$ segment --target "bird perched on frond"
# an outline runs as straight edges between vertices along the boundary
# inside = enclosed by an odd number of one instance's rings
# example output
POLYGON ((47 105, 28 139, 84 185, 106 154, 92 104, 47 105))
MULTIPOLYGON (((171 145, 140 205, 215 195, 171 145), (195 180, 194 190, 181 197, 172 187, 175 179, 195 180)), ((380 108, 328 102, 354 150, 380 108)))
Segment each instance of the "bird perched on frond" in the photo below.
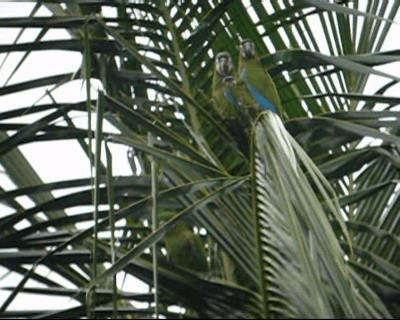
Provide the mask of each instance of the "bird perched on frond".
POLYGON ((226 95, 227 83, 224 79, 229 78, 235 79, 233 74, 234 68, 232 61, 231 55, 227 52, 219 52, 215 58, 215 66, 213 78, 212 90, 212 94, 214 106, 223 119, 232 117, 237 116, 235 110, 228 99, 226 95))
POLYGON ((195 234, 189 224, 184 221, 180 221, 176 223, 175 227, 166 234, 164 238, 164 242, 168 253, 168 260, 175 265, 188 269, 192 271, 206 273, 208 269, 207 255, 203 244, 198 234, 195 234))
POLYGON ((264 68, 257 55, 254 42, 250 39, 246 39, 241 42, 240 46, 239 69, 239 76, 251 94, 263 110, 270 110, 278 114, 281 109, 281 101, 274 82, 271 76, 264 68))
POLYGON ((237 113, 237 115, 246 126, 247 127, 251 126, 252 120, 254 120, 260 111, 262 111, 259 105, 247 88, 244 82, 234 77, 226 77, 223 79, 224 85, 224 92, 226 98, 237 113))
POLYGON ((246 154, 248 153, 250 120, 246 112, 248 104, 254 105, 256 103, 244 85, 238 86, 238 81, 234 74, 234 68, 231 56, 228 52, 220 52, 216 55, 215 62, 215 67, 213 79, 213 101, 216 111, 220 114, 225 126, 242 151, 246 154))

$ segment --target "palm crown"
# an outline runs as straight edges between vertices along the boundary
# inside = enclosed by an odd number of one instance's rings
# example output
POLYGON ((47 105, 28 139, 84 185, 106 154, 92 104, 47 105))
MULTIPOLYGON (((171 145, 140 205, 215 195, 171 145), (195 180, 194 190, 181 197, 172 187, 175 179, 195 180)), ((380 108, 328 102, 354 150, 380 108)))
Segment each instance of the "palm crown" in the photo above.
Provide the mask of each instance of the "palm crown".
MULTIPOLYGON (((398 315, 399 269, 399 220, 398 105, 399 97, 389 95, 400 79, 377 67, 398 61, 397 50, 384 50, 400 4, 371 1, 364 7, 359 2, 303 0, 292 2, 199 1, 196 5, 188 1, 151 1, 144 3, 125 1, 58 1, 33 4, 25 17, 0 17, 0 28, 40 29, 34 40, 0 45, 3 61, 23 52, 0 89, 0 96, 15 94, 27 98, 25 106, 11 105, 0 113, 2 131, 0 162, 16 188, 3 190, 0 196, 11 212, 0 217, 2 271, 20 275, 11 286, 1 285, 7 293, 1 308, 1 316, 136 317, 144 316, 232 318, 275 317, 389 317, 398 315), (233 66, 242 64, 236 39, 251 39, 260 63, 280 97, 281 118, 269 111, 261 112, 242 129, 248 148, 244 150, 212 98, 214 63, 218 52, 230 52, 233 66), (21 151, 22 146, 62 140, 74 141, 84 152, 90 177, 44 182, 21 151), (74 51, 82 59, 76 69, 45 75, 34 75, 12 84, 12 80, 34 54, 55 50, 74 51), (26 292, 42 296, 69 296, 77 303, 66 310, 11 310, 14 299, 26 292), (85 98, 58 102, 56 92, 77 79, 85 98), (116 175, 116 165, 128 160, 117 157, 117 146, 130 147, 132 174, 116 175), (157 292, 140 293, 137 289, 115 280, 117 275, 140 280, 157 292), (368 80, 377 75, 386 81, 368 90, 368 80), (19 196, 27 196, 35 203, 30 207, 17 202, 19 196), (68 34, 51 39, 45 37, 60 28, 68 34), (29 89, 41 89, 39 102, 29 96, 29 89), (36 121, 20 123, 21 116, 34 115, 36 121), (44 265, 52 272, 47 278, 39 268, 44 265), (49 15, 40 17, 40 9, 49 15)), ((265 88, 262 80, 251 84, 259 92, 265 88)), ((236 125, 245 121, 234 115, 236 125)), ((244 52, 253 48, 244 42, 244 52)))

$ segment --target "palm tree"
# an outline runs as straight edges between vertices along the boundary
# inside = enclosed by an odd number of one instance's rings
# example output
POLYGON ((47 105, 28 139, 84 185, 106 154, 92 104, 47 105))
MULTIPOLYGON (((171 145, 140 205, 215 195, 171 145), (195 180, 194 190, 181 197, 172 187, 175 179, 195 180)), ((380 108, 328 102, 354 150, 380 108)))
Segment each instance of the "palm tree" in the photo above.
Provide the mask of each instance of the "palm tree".
POLYGON ((16 188, 3 190, 0 195, 5 208, 0 219, 1 241, 0 258, 4 296, 0 312, 2 317, 165 317, 169 318, 340 317, 394 317, 399 314, 399 177, 399 97, 390 95, 400 78, 379 68, 399 60, 398 50, 385 50, 391 31, 399 24, 395 20, 400 4, 396 1, 249 1, 167 1, 79 0, 30 3, 27 16, 0 18, 0 28, 19 28, 13 44, 0 44, 1 72, 16 55, 18 59, 3 81, 0 96, 24 97, 22 105, 7 105, 1 112, 0 163, 16 188), (211 99, 213 60, 218 51, 229 51, 237 64, 237 43, 243 38, 253 39, 262 62, 275 81, 283 106, 282 119, 267 111, 261 114, 249 129, 248 155, 227 129, 211 99), (44 183, 20 147, 61 140, 71 140, 84 151, 88 176, 44 183), (57 63, 63 71, 46 75, 28 74, 24 80, 12 82, 33 56, 55 50, 71 51, 80 57, 80 65, 71 72, 64 60, 57 63), (16 310, 11 304, 25 293, 32 293, 44 303, 42 310, 32 310, 29 300, 16 310), (60 100, 56 93, 77 82, 84 97, 60 100), (75 303, 59 311, 45 304, 49 297, 68 297, 75 303), (116 175, 115 170, 124 162, 132 167, 129 175, 116 175), (127 158, 117 157, 117 146, 130 148, 127 158), (21 42, 25 30, 36 29, 35 37, 21 42), (25 195, 35 203, 29 207, 18 200, 25 195), (20 121, 28 114, 36 120, 26 123, 20 121), (29 94, 31 88, 39 90, 39 98, 29 94), (14 280, 11 285, 4 285, 7 276, 14 280), (381 79, 370 88, 373 77, 381 79), (143 285, 130 285, 134 279, 143 285))

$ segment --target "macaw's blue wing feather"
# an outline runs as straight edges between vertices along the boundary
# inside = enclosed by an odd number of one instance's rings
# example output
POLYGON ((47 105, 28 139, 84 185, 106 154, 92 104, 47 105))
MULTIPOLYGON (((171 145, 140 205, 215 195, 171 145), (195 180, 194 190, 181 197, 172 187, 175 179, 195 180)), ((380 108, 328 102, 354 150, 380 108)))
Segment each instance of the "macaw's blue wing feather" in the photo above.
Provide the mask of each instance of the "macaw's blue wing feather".
POLYGON ((276 106, 268 99, 258 92, 255 88, 248 84, 247 83, 250 92, 252 93, 257 102, 261 105, 262 109, 267 110, 267 109, 273 111, 274 113, 278 113, 277 110, 276 106))
POLYGON ((232 87, 227 87, 225 90, 225 95, 231 105, 232 106, 233 106, 236 111, 237 112, 239 113, 240 112, 240 108, 239 103, 235 95, 232 87))
POLYGON ((264 110, 270 110, 278 114, 278 112, 277 108, 274 103, 264 96, 253 87, 249 82, 247 78, 246 71, 247 70, 243 69, 242 74, 242 78, 249 90, 256 100, 264 110))

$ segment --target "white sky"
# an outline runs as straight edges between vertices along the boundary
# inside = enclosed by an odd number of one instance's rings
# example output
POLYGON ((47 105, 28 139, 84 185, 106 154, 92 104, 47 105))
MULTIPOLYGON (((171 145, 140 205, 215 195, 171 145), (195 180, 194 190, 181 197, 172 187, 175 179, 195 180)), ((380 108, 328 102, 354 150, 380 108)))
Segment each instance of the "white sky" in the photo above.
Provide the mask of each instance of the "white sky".
MULTIPOLYGON (((79 145, 74 141, 54 141, 56 142, 34 143, 21 146, 20 150, 28 157, 32 165, 44 182, 48 182, 85 177, 90 175, 88 159, 79 145), (44 162, 43 154, 46 154, 47 163, 44 162), (86 164, 82 163, 83 158, 86 164)), ((46 76, 50 74, 60 74, 74 72, 78 69, 81 63, 81 57, 78 52, 52 51, 40 51, 31 53, 26 61, 8 83, 12 84, 46 76)), ((11 94, 0 97, 0 103, 3 111, 21 106, 26 107, 41 99, 37 104, 51 103, 51 99, 46 96, 42 98, 45 92, 44 88, 26 90, 22 93, 11 94)), ((86 100, 86 90, 81 81, 75 80, 51 92, 57 102, 77 102, 86 100)), ((31 10, 32 4, 22 3, 0 3, 0 16, 27 16, 31 10)), ((0 73, 0 86, 4 84, 23 54, 16 53, 9 56, 0 73)), ((19 31, 14 28, 0 33, 0 44, 12 43, 19 31)), ((43 40, 69 39, 68 33, 63 30, 53 29, 47 33, 43 40)), ((32 41, 39 32, 35 29, 28 29, 23 34, 19 43, 32 41)), ((119 175, 127 175, 132 173, 126 163, 114 166, 114 174, 119 175)), ((126 159, 126 147, 120 146, 113 146, 113 155, 126 159)), ((84 128, 88 120, 79 112, 79 118, 72 118, 76 126, 84 128)), ((44 113, 22 117, 18 121, 28 123, 43 117, 44 113)), ((98 85, 93 80, 91 96, 96 98, 98 85)), ((45 16, 50 14, 47 10, 41 9, 36 16, 45 16)), ((111 126, 105 124, 104 130, 111 130, 111 126)), ((3 59, 4 55, 0 55, 0 63, 3 59)), ((74 112, 69 114, 74 117, 74 112)))
MULTIPOLYGON (((20 148, 44 182, 48 182, 86 177, 90 176, 89 163, 80 146, 74 141, 56 141, 25 144, 20 148)), ((81 54, 72 52, 52 51, 40 51, 31 53, 22 68, 10 79, 9 84, 17 83, 52 74, 59 74, 76 71, 81 63, 81 54)), ((45 89, 41 88, 0 97, 1 112, 11 109, 28 106, 42 97, 45 89)), ((27 297, 32 309, 40 309, 47 308, 50 303, 54 309, 61 309, 67 306, 77 305, 77 303, 63 298, 48 298, 45 306, 41 305, 43 298, 35 295, 20 295, 12 305, 10 309, 26 307, 27 297)), ((80 81, 74 81, 57 89, 52 93, 57 102, 75 102, 85 100, 86 94, 84 87, 80 81)), ((28 15, 34 5, 27 3, 12 3, 0 2, 0 17, 24 17, 28 15)), ((131 171, 127 164, 126 157, 127 148, 123 146, 113 146, 114 168, 114 175, 130 175, 131 171)), ((0 86, 4 85, 15 66, 21 58, 22 54, 13 52, 0 70, 0 86)), ((382 51, 399 49, 400 26, 396 24, 392 28, 384 45, 382 51)), ((0 29, 0 44, 9 44, 13 43, 18 33, 18 29, 0 29)), ((366 88, 366 93, 372 93, 388 80, 382 81, 382 77, 372 76, 366 88)), ((69 38, 68 33, 63 30, 53 29, 45 35, 44 40, 69 38)), ((0 268, 0 287, 11 285, 21 277, 14 275, 2 278, 6 269, 0 268)), ((400 74, 400 62, 379 67, 378 69, 396 76, 400 74)), ((30 42, 39 32, 33 28, 24 32, 19 42, 30 42)), ((0 172, 0 185, 7 190, 13 189, 15 187, 5 174, 0 172)), ((21 117, 18 121, 29 123, 43 116, 42 113, 32 116, 21 117)), ((85 127, 87 120, 83 117, 74 118, 74 123, 80 127, 85 127)), ((387 95, 397 96, 399 86, 397 85, 387 91, 387 95)), ((47 16, 51 13, 41 8, 37 16, 47 16)), ((0 304, 9 295, 0 290, 0 304)), ((51 103, 50 98, 44 97, 38 104, 51 103)), ((49 269, 40 266, 41 274, 48 275, 49 269)), ((30 206, 32 202, 21 200, 22 205, 30 206)), ((3 61, 5 55, 0 53, 0 66, 3 61)), ((96 96, 97 87, 93 88, 92 97, 96 96)), ((66 192, 60 191, 53 194, 58 196, 66 192)), ((112 130, 111 126, 105 125, 105 130, 112 130)), ((2 210, 1 216, 8 212, 3 210, 3 206, 0 206, 2 210)), ((30 281, 28 285, 34 285, 36 282, 30 281)), ((137 288, 139 283, 130 284, 137 288)), ((396 21, 400 20, 398 14, 396 21)))

